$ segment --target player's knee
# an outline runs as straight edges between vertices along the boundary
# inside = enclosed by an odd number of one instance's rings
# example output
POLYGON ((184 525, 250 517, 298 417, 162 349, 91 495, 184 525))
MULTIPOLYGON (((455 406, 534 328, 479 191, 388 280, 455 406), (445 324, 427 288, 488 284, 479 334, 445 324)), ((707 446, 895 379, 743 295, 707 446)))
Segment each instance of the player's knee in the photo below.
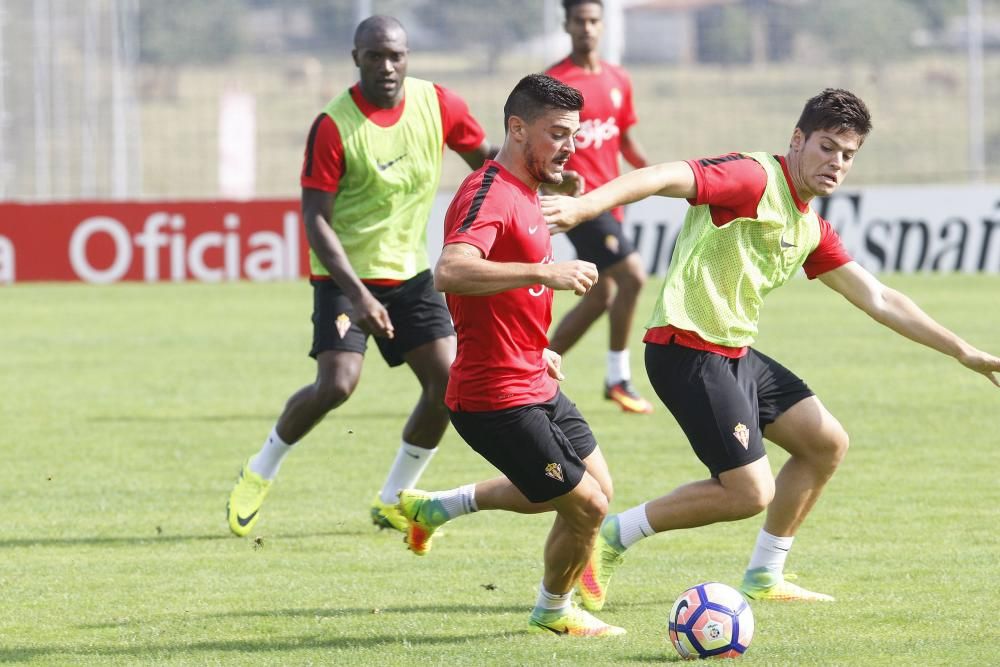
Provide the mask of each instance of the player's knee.
POLYGON ((609 499, 601 489, 594 484, 595 488, 589 493, 578 498, 574 513, 576 528, 583 532, 590 532, 597 529, 607 515, 609 504, 609 499))
POLYGON ((752 479, 733 490, 734 504, 738 518, 747 518, 757 515, 766 509, 773 499, 775 492, 774 479, 768 476, 752 479))
POLYGON ((446 373, 442 378, 430 380, 422 385, 422 390, 425 402, 432 407, 441 410, 446 410, 444 400, 448 381, 446 373))
POLYGON ((830 452, 829 456, 834 468, 842 462, 846 455, 850 445, 850 438, 848 432, 838 425, 838 427, 829 437, 829 443, 827 447, 830 452))
POLYGON ((343 404, 351 395, 355 387, 356 383, 346 378, 333 378, 319 381, 314 386, 315 390, 314 399, 321 409, 327 412, 336 408, 343 404))
POLYGON ((640 263, 633 263, 628 266, 628 270, 619 280, 620 288, 636 294, 643 287, 647 279, 647 275, 640 263))
POLYGON ((581 523, 588 528, 599 527, 603 521, 607 514, 609 506, 608 498, 601 492, 591 495, 580 507, 583 520, 581 523))
POLYGON ((837 468, 847 454, 850 442, 849 435, 838 423, 835 428, 827 429, 822 435, 818 436, 812 448, 814 459, 818 464, 831 473, 837 468))
POLYGON ((588 298, 580 302, 580 307, 586 309, 593 314, 600 314, 607 310, 611 305, 614 299, 615 292, 611 287, 611 281, 606 279, 599 279, 592 288, 588 298))

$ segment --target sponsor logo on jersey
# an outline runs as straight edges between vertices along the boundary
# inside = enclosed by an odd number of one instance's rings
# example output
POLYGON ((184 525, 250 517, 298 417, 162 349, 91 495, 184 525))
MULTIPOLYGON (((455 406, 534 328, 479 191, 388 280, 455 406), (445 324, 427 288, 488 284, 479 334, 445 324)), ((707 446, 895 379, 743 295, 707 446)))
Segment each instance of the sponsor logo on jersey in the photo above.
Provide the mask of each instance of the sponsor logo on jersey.
POLYGON ((335 326, 341 339, 343 339, 351 326, 351 321, 349 317, 346 313, 342 313, 335 319, 335 326))
POLYGON ((740 443, 745 449, 748 449, 749 443, 749 429, 746 425, 739 423, 735 426, 733 434, 740 443))
POLYGON ((604 121, 597 119, 589 119, 582 121, 580 129, 576 136, 576 145, 577 149, 582 149, 591 148, 600 149, 605 141, 608 141, 620 135, 620 130, 614 117, 610 117, 604 121))
POLYGON ((620 109, 622 105, 623 101, 623 95, 620 89, 614 86, 609 92, 610 99, 613 105, 616 109, 620 109))
POLYGON ((564 478, 561 465, 553 462, 546 465, 545 470, 545 475, 560 482, 564 482, 564 478))
MULTIPOLYGON (((540 284, 528 288, 528 293, 534 297, 538 297, 545 293, 546 287, 547 286, 540 284)), ((546 264, 554 262, 553 254, 551 252, 538 263, 542 264, 546 264)))

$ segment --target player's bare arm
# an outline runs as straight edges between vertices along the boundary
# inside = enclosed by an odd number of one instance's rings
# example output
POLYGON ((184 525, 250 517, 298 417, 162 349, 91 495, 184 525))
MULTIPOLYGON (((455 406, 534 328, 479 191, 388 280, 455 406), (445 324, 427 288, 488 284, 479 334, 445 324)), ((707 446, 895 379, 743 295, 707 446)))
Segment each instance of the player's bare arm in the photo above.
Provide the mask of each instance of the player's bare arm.
POLYGON ((649 163, 643 148, 635 137, 634 128, 630 127, 622 133, 620 141, 620 151, 625 160, 635 169, 645 168, 649 163))
POLYGON ((499 147, 490 144, 488 140, 484 140, 476 149, 464 152, 459 152, 458 155, 469 165, 470 169, 474 171, 482 167, 486 160, 491 159, 498 153, 499 147))
POLYGON ((678 198, 694 198, 697 193, 694 175, 687 162, 679 161, 653 165, 627 173, 578 198, 559 196, 541 196, 541 209, 549 228, 554 232, 565 232, 582 222, 594 218, 605 211, 655 195, 678 198))
POLYGON ((507 262, 494 262, 486 259, 478 248, 469 244, 453 243, 445 246, 435 268, 433 281, 437 290, 448 293, 475 296, 486 296, 513 289, 541 284, 556 290, 572 290, 578 295, 586 294, 597 280, 597 269, 593 263, 577 260, 547 264, 507 262))
POLYGON ((392 338, 394 334, 393 325, 385 308, 369 291, 355 273, 339 239, 329 223, 332 213, 335 194, 310 188, 302 188, 302 215, 308 243, 332 278, 353 304, 355 321, 363 330, 374 335, 392 338))
POLYGON ((855 262, 850 262, 838 268, 820 275, 819 279, 826 285, 841 294, 850 302, 875 320, 903 336, 954 358, 968 368, 985 376, 995 385, 1000 387, 1000 381, 995 374, 1000 373, 1000 358, 977 349, 934 320, 904 294, 883 284, 873 275, 855 262))

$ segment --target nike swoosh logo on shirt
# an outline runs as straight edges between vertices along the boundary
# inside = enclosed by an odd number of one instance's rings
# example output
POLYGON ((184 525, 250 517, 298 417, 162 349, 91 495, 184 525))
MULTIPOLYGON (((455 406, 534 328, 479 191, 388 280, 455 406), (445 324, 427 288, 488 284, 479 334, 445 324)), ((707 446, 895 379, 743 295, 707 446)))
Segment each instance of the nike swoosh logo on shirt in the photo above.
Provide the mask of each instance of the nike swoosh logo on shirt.
POLYGON ((789 248, 798 247, 794 244, 792 244, 788 242, 782 237, 780 239, 780 246, 783 248, 789 248))
POLYGON ((384 171, 400 160, 404 158, 407 154, 402 154, 394 159, 387 162, 386 163, 376 162, 379 171, 384 171))
POLYGON ((529 226, 528 228, 528 232, 529 234, 533 234, 537 231, 538 227, 539 226, 535 225, 533 226, 529 226))

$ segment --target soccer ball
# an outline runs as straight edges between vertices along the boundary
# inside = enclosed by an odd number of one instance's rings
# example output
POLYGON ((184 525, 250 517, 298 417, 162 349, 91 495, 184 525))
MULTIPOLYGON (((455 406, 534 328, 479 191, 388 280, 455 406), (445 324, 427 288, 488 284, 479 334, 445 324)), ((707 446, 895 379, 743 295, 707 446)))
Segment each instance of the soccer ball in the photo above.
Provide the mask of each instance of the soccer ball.
POLYGON ((738 591, 726 585, 715 582, 701 583, 688 589, 676 600, 669 614, 668 627, 670 641, 681 656, 686 659, 715 657, 726 658, 737 658, 747 650, 754 632, 754 619, 749 604, 738 591))

